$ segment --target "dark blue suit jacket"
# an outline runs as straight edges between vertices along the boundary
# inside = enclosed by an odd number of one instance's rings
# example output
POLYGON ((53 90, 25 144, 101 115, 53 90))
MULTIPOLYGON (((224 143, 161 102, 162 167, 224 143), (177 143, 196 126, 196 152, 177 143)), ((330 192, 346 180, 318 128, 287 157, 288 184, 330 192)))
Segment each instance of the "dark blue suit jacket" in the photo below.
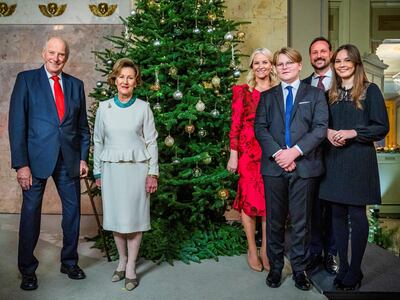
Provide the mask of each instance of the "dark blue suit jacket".
POLYGON ((62 78, 65 103, 65 114, 61 123, 58 117, 55 102, 46 71, 43 66, 39 69, 25 71, 18 74, 11 98, 9 116, 9 133, 11 152, 12 168, 17 169, 24 166, 29 166, 34 177, 41 178, 48 178, 52 174, 61 150, 69 177, 79 176, 80 160, 87 161, 90 143, 90 134, 87 119, 84 86, 82 81, 65 73, 62 74, 62 78))
MULTIPOLYGON (((319 146, 326 136, 328 124, 328 106, 323 91, 305 83, 301 82, 295 98, 290 120, 290 126, 291 138, 293 145, 297 144, 304 154, 296 159, 296 169, 300 177, 304 178, 315 177, 323 174, 324 170, 322 159, 322 151, 319 146)), ((262 149, 261 171, 262 175, 273 176, 280 176, 284 170, 277 164, 272 156, 279 150, 286 148, 285 143, 285 121, 284 98, 281 85, 278 85, 270 89, 261 93, 260 100, 257 108, 255 120, 255 135, 262 149)))

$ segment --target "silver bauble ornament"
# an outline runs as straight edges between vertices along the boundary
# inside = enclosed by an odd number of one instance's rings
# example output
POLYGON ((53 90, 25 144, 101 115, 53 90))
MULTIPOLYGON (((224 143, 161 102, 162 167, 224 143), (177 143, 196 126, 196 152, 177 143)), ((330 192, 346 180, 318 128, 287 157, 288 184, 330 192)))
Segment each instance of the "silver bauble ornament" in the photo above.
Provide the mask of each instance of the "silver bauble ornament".
POLYGON ((99 81, 96 83, 97 88, 98 87, 99 88, 103 86, 103 83, 99 81))
POLYGON ((196 110, 200 112, 204 111, 205 107, 205 103, 200 100, 196 103, 196 110))
POLYGON ((201 32, 199 28, 197 27, 196 26, 193 30, 193 33, 196 34, 200 34, 201 32))
POLYGON ((174 144, 174 138, 172 136, 168 135, 165 139, 164 142, 167 147, 172 147, 174 144))
POLYGON ((173 98, 176 100, 181 100, 183 98, 183 94, 180 90, 176 90, 173 94, 173 98))
POLYGON ((173 157, 172 160, 172 164, 178 165, 177 164, 181 163, 181 159, 177 157, 173 157))
POLYGON ((198 136, 202 138, 203 138, 207 135, 207 131, 205 129, 201 128, 198 132, 198 136))
POLYGON ((159 102, 158 102, 153 106, 153 110, 156 112, 160 113, 162 109, 162 108, 159 102))
POLYGON ((212 117, 216 118, 219 117, 220 114, 218 110, 217 109, 213 109, 210 113, 211 113, 212 117))
POLYGON ((224 39, 227 41, 232 41, 234 38, 234 34, 233 36, 232 32, 228 31, 230 32, 228 32, 224 35, 224 39))
POLYGON ((192 171, 193 178, 194 177, 200 177, 202 173, 202 171, 199 167, 195 167, 192 171))
POLYGON ((132 10, 130 13, 131 16, 136 16, 137 14, 136 10, 132 10))
POLYGON ((113 63, 113 61, 112 60, 108 60, 107 63, 107 65, 112 65, 113 63))
POLYGON ((214 31, 214 27, 209 26, 207 29, 207 33, 212 33, 214 31))
POLYGON ((241 76, 241 73, 239 69, 235 69, 233 72, 233 77, 238 78, 241 76))
POLYGON ((161 45, 161 44, 160 40, 156 39, 155 41, 154 39, 153 45, 157 47, 161 45))

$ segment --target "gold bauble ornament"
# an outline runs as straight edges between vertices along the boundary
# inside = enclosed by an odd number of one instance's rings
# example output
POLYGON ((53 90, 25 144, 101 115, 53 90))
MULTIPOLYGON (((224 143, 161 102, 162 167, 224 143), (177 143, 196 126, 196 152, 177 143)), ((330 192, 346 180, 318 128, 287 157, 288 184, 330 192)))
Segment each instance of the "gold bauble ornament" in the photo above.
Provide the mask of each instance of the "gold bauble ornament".
POLYGON ((174 144, 174 138, 172 136, 168 135, 165 139, 164 142, 167 147, 172 147, 174 144))
POLYGON ((218 88, 220 85, 220 81, 221 81, 219 77, 216 75, 212 78, 212 79, 211 81, 213 86, 215 87, 213 88, 218 88))
POLYGON ((185 127, 185 132, 189 133, 187 134, 192 134, 195 130, 195 126, 192 124, 187 124, 185 127))
POLYGON ((245 37, 245 32, 241 31, 238 31, 236 34, 237 38, 241 41, 243 41, 245 37))
POLYGON ((202 173, 202 171, 199 167, 195 167, 192 171, 193 178, 194 177, 200 177, 202 173))
POLYGON ((220 50, 221 52, 225 52, 229 50, 231 46, 230 42, 226 42, 224 43, 220 46, 220 50))
POLYGON ((229 197, 229 190, 226 188, 222 188, 224 189, 220 189, 218 192, 218 197, 222 200, 227 200, 229 197))
POLYGON ((106 90, 102 90, 104 91, 101 91, 101 95, 105 96, 109 95, 108 94, 106 90))
POLYGON ((153 91, 159 91, 161 89, 160 85, 156 83, 156 84, 151 85, 150 89, 153 91))
POLYGON ((177 68, 173 66, 174 67, 170 67, 168 73, 170 76, 176 76, 178 74, 178 70, 177 68))
POLYGON ((209 21, 215 21, 217 17, 215 13, 210 12, 207 16, 209 21))
POLYGON ((202 161, 203 163, 207 165, 211 163, 212 162, 212 158, 208 153, 207 155, 202 161))

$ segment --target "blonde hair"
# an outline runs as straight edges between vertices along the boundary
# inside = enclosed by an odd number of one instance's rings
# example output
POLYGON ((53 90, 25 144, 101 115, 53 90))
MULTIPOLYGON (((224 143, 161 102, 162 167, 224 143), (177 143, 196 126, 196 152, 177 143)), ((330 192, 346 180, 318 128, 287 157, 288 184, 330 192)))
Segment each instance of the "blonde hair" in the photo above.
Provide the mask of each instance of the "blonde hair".
POLYGON ((136 85, 140 85, 142 82, 141 75, 139 66, 134 63, 131 59, 127 58, 121 58, 116 61, 111 72, 108 76, 108 84, 112 86, 115 86, 115 81, 119 74, 123 68, 132 68, 135 72, 136 85))
POLYGON ((274 54, 273 60, 273 64, 276 66, 278 59, 279 55, 282 54, 286 56, 296 63, 302 63, 302 57, 300 53, 296 50, 292 48, 288 47, 284 47, 279 50, 277 50, 274 54))
MULTIPOLYGON (((351 91, 352 100, 354 104, 358 109, 362 109, 361 99, 365 89, 365 83, 368 83, 369 81, 365 73, 360 53, 356 46, 350 44, 346 44, 339 47, 334 53, 331 59, 331 64, 334 66, 336 58, 338 53, 343 50, 347 51, 348 56, 351 62, 354 64, 355 68, 353 80, 353 87, 351 91)), ((332 86, 329 92, 329 104, 332 104, 339 100, 339 89, 342 83, 342 79, 335 71, 332 80, 332 86)))
MULTIPOLYGON (((254 58, 256 54, 261 54, 267 57, 267 58, 271 64, 272 65, 273 58, 273 54, 272 53, 269 49, 265 48, 258 48, 253 51, 253 52, 250 57, 249 62, 249 71, 246 77, 246 81, 251 91, 255 88, 256 84, 256 81, 254 71, 252 70, 254 58)), ((277 84, 278 81, 275 69, 273 66, 270 67, 272 67, 269 76, 270 83, 271 87, 277 84)))

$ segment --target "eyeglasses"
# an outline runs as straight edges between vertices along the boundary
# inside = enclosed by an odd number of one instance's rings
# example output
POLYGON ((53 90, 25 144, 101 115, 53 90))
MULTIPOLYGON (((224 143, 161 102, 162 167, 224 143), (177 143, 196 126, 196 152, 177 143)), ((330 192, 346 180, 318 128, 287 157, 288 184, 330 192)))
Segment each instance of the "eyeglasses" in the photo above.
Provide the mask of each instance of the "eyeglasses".
POLYGON ((285 67, 289 68, 293 66, 296 63, 292 61, 288 61, 285 63, 278 63, 276 66, 276 67, 281 69, 285 67))

